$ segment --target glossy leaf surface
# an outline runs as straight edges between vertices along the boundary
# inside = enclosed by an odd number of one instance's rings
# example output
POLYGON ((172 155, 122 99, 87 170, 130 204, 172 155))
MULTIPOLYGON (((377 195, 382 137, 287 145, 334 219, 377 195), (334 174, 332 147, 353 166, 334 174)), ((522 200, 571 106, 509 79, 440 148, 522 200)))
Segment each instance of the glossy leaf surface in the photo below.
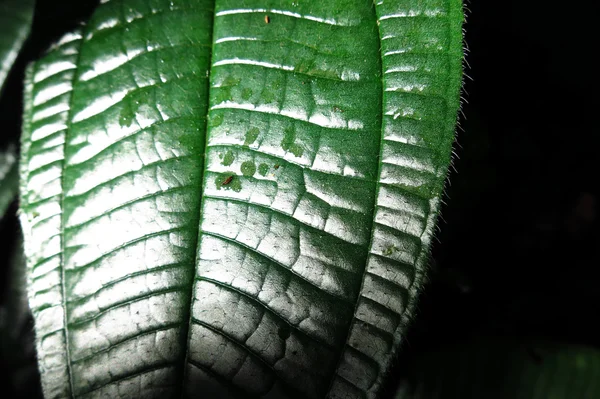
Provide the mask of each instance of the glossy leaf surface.
POLYGON ((466 345, 443 349, 421 355, 415 362, 410 364, 409 376, 403 381, 395 397, 397 399, 458 399, 466 398, 515 399, 583 399, 600 397, 600 351, 590 347, 533 341, 515 342, 489 339, 466 345))
POLYGON ((319 398, 374 397, 405 331, 424 272, 428 248, 449 161, 461 83, 462 37, 462 6, 460 1, 427 0, 298 2, 218 0, 154 1, 113 0, 101 5, 84 29, 66 36, 28 73, 22 165, 22 214, 31 280, 29 299, 36 319, 37 345, 46 397, 191 397, 201 392, 209 397, 319 398))
POLYGON ((0 2, 0 94, 3 90, 5 80, 23 45, 29 33, 33 16, 34 0, 4 0, 0 2))

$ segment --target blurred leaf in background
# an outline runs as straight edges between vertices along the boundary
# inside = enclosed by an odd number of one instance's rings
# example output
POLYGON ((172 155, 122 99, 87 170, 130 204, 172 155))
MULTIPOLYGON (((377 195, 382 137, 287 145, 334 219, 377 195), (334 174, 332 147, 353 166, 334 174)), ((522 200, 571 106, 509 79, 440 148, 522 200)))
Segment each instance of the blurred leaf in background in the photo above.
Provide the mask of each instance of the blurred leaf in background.
POLYGON ((2 366, 0 379, 3 383, 3 394, 10 398, 38 398, 42 396, 35 352, 33 322, 29 308, 26 290, 25 261, 23 252, 22 237, 19 233, 11 256, 6 248, 1 255, 10 257, 8 287, 4 292, 0 306, 0 355, 2 359, 2 366))
POLYGON ((6 78, 22 47, 29 34, 33 17, 34 0, 4 0, 0 2, 0 93, 2 92, 6 78))
MULTIPOLYGON (((34 0, 2 0, 0 4, 0 96, 3 94, 6 80, 30 32, 33 16, 34 0)), ((12 143, 6 143, 3 137, 0 137, 0 152, 0 218, 2 218, 6 210, 16 194, 18 186, 17 161, 18 157, 16 145, 12 143)), ((5 132, 11 127, 1 126, 0 131, 5 132)))
POLYGON ((415 360, 396 393, 395 399, 567 399, 592 399, 600 397, 600 351, 589 347, 540 341, 524 340, 491 339, 463 342, 444 349, 430 351, 422 354, 415 360))
POLYGON ((0 152, 0 218, 2 218, 10 204, 17 194, 18 186, 18 155, 16 152, 16 146, 12 143, 6 151, 0 152))

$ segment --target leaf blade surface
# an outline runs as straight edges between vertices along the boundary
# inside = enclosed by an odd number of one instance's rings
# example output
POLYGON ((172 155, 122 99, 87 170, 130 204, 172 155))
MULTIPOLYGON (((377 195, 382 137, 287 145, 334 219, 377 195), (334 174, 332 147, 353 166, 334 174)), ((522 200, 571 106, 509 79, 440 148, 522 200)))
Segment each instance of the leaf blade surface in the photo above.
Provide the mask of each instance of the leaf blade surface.
POLYGON ((29 71, 22 167, 22 206, 30 273, 30 301, 36 320, 42 378, 47 397, 110 396, 129 395, 135 397, 192 396, 201 390, 225 397, 370 397, 375 395, 407 324, 403 317, 417 293, 450 153, 460 85, 460 40, 444 42, 449 29, 460 39, 460 3, 397 1, 391 9, 365 1, 296 3, 223 1, 166 2, 113 1, 101 5, 82 32, 69 36, 29 71), (400 29, 385 16, 400 12, 433 13, 438 7, 450 22, 416 18, 400 29), (388 62, 381 54, 396 47, 408 54, 388 62), (386 68, 402 68, 415 73, 386 78, 386 68), (452 58, 454 70, 435 56, 452 58), (448 104, 439 118, 439 103, 448 104))
POLYGON ((344 350, 334 378, 331 393, 332 397, 373 397, 378 390, 414 313, 415 304, 425 276, 431 241, 450 158, 459 99, 462 73, 462 3, 430 0, 426 1, 380 1, 375 4, 381 44, 383 93, 382 98, 382 119, 378 182, 370 245, 360 293, 344 350))
POLYGON ((211 81, 211 92, 198 263, 190 333, 190 347, 202 347, 204 352, 190 358, 191 362, 221 374, 228 357, 221 362, 215 350, 224 345, 237 351, 239 360, 250 359, 251 367, 240 363, 231 381, 259 396, 272 393, 277 397, 318 397, 325 394, 350 320, 366 259, 375 188, 380 131, 381 85, 377 30, 373 9, 369 2, 306 3, 291 10, 278 8, 278 2, 222 2, 217 3, 211 81), (233 175, 238 187, 222 186, 222 176, 233 175), (224 309, 222 315, 210 309, 224 309), (265 15, 271 16, 268 24, 264 22, 265 15), (246 318, 242 325, 237 318, 246 318))

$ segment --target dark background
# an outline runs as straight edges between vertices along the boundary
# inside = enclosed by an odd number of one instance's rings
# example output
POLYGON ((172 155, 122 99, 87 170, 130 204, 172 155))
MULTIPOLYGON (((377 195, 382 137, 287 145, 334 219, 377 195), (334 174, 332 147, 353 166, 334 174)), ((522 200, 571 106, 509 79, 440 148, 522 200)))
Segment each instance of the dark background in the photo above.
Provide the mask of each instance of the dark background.
MULTIPOLYGON (((591 1, 564 3, 559 7, 543 0, 515 0, 505 1, 471 0, 466 27, 467 61, 463 113, 455 151, 454 169, 451 173, 432 257, 430 281, 421 298, 414 322, 385 390, 389 397, 397 380, 421 353, 490 336, 515 339, 532 338, 587 345, 600 348, 600 327, 596 320, 600 312, 600 240, 598 218, 598 99, 598 64, 594 61, 598 50, 598 5, 591 1)), ((38 57, 60 36, 88 18, 97 1, 38 1, 32 34, 9 79, 0 103, 1 146, 19 136, 23 71, 27 61, 38 57)), ((8 259, 18 221, 13 216, 0 224, 3 259, 8 259)), ((9 356, 0 360, 0 386, 9 387, 7 397, 13 397, 14 372, 22 369, 13 365, 7 371, 9 356)), ((0 275, 0 302, 5 300, 7 274, 4 266, 0 275)), ((27 398, 39 391, 35 382, 30 382, 22 392, 27 398)), ((25 340, 33 327, 29 322, 18 326, 25 340)))
POLYGON ((598 220, 599 168, 599 89, 597 53, 600 49, 597 17, 599 9, 597 2, 585 1, 561 4, 539 0, 518 0, 504 1, 472 0, 467 5, 466 41, 468 49, 464 92, 467 102, 463 105, 455 152, 454 166, 451 170, 437 235, 433 248, 432 275, 418 305, 418 312, 385 391, 390 395, 399 377, 406 375, 417 357, 450 346, 468 345, 487 337, 511 340, 543 340, 600 347, 600 232, 598 220))

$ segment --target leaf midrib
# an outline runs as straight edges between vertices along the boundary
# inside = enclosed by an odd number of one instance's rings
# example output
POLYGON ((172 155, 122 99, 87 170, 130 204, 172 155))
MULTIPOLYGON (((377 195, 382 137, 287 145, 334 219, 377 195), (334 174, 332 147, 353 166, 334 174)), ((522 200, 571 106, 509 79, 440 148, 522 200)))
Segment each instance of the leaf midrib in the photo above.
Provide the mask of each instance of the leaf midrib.
MULTIPOLYGON (((370 233, 370 238, 367 248, 367 257, 371 249, 374 237, 373 230, 377 209, 377 200, 380 186, 379 181, 382 166, 383 136, 382 132, 383 118, 383 112, 385 91, 383 83, 384 78, 381 53, 381 38, 378 19, 376 9, 376 3, 372 2, 372 16, 377 27, 377 42, 379 46, 379 52, 380 56, 378 60, 379 64, 379 70, 381 82, 381 108, 379 116, 379 131, 380 135, 378 156, 377 163, 377 173, 375 176, 375 193, 373 198, 371 224, 369 229, 370 233)), ((344 352, 350 338, 354 321, 354 317, 357 311, 359 303, 359 299, 363 290, 367 271, 366 262, 362 272, 360 287, 357 292, 357 296, 347 329, 347 333, 343 343, 340 348, 338 360, 332 372, 326 393, 326 397, 330 393, 338 373, 337 372, 342 363, 344 352)))
POLYGON ((59 201, 59 206, 61 211, 60 222, 60 254, 61 276, 61 287, 63 314, 63 319, 65 334, 65 345, 66 365, 69 382, 69 392, 71 397, 75 398, 72 370, 70 343, 68 326, 66 276, 66 269, 64 264, 65 244, 66 221, 65 204, 66 197, 64 188, 65 186, 66 153, 68 142, 68 134, 71 129, 72 125, 71 121, 73 105, 73 94, 79 74, 79 67, 81 56, 81 50, 85 39, 84 33, 88 33, 89 25, 85 25, 81 32, 81 37, 78 42, 77 47, 77 53, 75 65, 75 71, 69 95, 65 134, 62 150, 63 154, 63 161, 61 173, 61 189, 59 201))
MULTIPOLYGON (((198 218, 196 222, 197 227, 193 247, 196 252, 194 260, 191 285, 189 293, 189 301, 186 309, 188 317, 184 317, 187 321, 183 339, 185 352, 185 356, 183 358, 181 383, 179 396, 183 399, 185 396, 185 387, 188 376, 188 371, 190 339, 190 334, 191 326, 193 321, 192 308, 196 283, 197 266, 199 262, 199 247, 201 213, 203 208, 204 200, 204 196, 200 195, 198 218)), ((207 138, 209 121, 208 114, 210 107, 210 94, 212 71, 212 61, 214 45, 215 27, 215 19, 216 15, 215 10, 216 0, 213 0, 212 14, 211 37, 210 35, 211 45, 208 46, 210 53, 208 64, 208 72, 206 82, 207 87, 206 94, 207 94, 206 109, 203 116, 204 122, 204 148, 199 176, 200 186, 201 193, 204 179, 204 172, 207 160, 206 153, 208 142, 207 138)))

